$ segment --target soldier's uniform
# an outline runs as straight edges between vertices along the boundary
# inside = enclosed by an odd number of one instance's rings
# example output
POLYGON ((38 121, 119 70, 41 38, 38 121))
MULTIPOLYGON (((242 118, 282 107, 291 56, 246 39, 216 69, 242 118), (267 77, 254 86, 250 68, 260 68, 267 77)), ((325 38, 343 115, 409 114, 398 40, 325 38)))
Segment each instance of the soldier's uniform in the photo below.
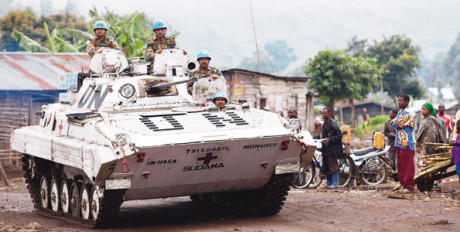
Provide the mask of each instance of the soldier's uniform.
MULTIPOLYGON (((199 68, 196 70, 190 73, 191 76, 196 78, 199 79, 207 77, 214 75, 217 75, 220 79, 220 77, 224 78, 220 70, 214 67, 208 66, 208 67, 206 71, 207 72, 201 73, 201 71, 199 68)), ((187 90, 189 94, 192 94, 192 89, 193 83, 189 82, 187 84, 187 90)))
POLYGON ((210 76, 215 75, 217 75, 219 77, 223 77, 223 76, 219 69, 218 69, 214 67, 208 66, 208 67, 205 73, 201 73, 200 69, 198 69, 192 72, 191 73, 192 76, 197 78, 198 79, 199 79, 210 76))
POLYGON ((105 38, 101 40, 96 37, 93 37, 87 40, 86 45, 87 43, 87 53, 92 57, 93 57, 97 49, 95 48, 106 47, 113 48, 119 50, 118 46, 116 42, 113 37, 107 36, 105 38))
POLYGON ((153 59, 156 51, 160 49, 162 50, 165 49, 170 48, 174 48, 176 47, 176 43, 174 38, 172 37, 164 37, 166 38, 162 41, 164 42, 157 41, 159 40, 155 38, 155 39, 152 38, 147 40, 146 42, 147 48, 146 46, 145 60, 153 62, 153 59))

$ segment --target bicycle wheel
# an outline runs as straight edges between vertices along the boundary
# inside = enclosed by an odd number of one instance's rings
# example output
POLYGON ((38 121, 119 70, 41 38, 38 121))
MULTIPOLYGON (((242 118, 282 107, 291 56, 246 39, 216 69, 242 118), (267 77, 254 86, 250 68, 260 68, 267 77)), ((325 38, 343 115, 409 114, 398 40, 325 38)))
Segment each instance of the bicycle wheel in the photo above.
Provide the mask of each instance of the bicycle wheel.
MULTIPOLYGON (((307 188, 312 189, 316 188, 321 185, 322 180, 324 179, 324 175, 321 173, 321 169, 315 165, 314 164, 315 161, 312 161, 312 165, 314 166, 313 172, 312 179, 311 183, 307 186, 307 188)), ((320 165, 319 163, 318 165, 320 165)))
POLYGON ((292 183, 293 187, 301 189, 302 188, 306 188, 311 182, 313 178, 313 171, 312 171, 314 168, 313 164, 309 165, 306 166, 308 167, 302 168, 301 168, 299 172, 296 175, 295 173, 294 179, 292 183))
POLYGON ((344 187, 348 186, 351 182, 352 178, 352 171, 354 167, 354 165, 353 161, 348 155, 344 155, 342 154, 337 157, 339 172, 339 177, 337 187, 344 187))
POLYGON ((376 185, 386 181, 386 180, 388 176, 388 171, 386 166, 385 165, 383 160, 377 157, 373 157, 363 162, 360 167, 360 175, 361 179, 365 184, 370 185, 376 185))

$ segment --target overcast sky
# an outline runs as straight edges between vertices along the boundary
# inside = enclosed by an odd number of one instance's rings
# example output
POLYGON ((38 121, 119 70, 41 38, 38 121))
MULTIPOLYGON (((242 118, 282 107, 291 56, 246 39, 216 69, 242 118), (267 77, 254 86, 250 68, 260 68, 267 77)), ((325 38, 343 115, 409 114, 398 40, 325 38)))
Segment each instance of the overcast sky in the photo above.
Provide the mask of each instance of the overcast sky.
MULTIPOLYGON (((382 40, 382 36, 390 36, 396 34, 404 34, 413 39, 414 44, 421 47, 423 56, 428 59, 432 59, 439 53, 446 53, 454 41, 460 31, 460 0, 435 1, 431 0, 406 0, 402 1, 390 0, 375 1, 363 0, 330 0, 324 1, 302 0, 252 0, 254 18, 260 49, 267 43, 277 40, 286 40, 289 46, 295 48, 298 66, 324 48, 339 49, 346 48, 348 40, 356 35, 359 39, 382 40)), ((191 56, 195 56, 200 49, 208 49, 213 58, 211 66, 230 67, 240 64, 242 58, 251 56, 255 51, 255 43, 250 14, 249 0, 132 0, 126 1, 110 0, 71 0, 78 6, 74 13, 88 17, 88 11, 94 4, 100 12, 106 7, 120 14, 129 14, 135 11, 144 12, 154 19, 162 19, 181 33, 177 40, 178 46, 187 50, 191 56)), ((40 1, 20 0, 11 0, 13 5, 30 6, 38 13, 40 9, 40 1)), ((55 11, 65 8, 67 0, 50 0, 55 11)))

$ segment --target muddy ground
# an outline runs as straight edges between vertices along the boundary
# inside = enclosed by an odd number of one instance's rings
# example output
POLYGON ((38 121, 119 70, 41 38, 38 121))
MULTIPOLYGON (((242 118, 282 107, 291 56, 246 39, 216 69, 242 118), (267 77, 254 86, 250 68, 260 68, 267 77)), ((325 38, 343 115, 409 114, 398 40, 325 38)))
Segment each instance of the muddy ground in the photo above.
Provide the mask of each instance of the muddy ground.
MULTIPOLYGON (((441 188, 429 194, 425 193, 396 194, 391 192, 391 188, 397 184, 390 182, 374 187, 358 187, 346 189, 330 190, 291 189, 281 212, 277 216, 263 217, 249 217, 242 214, 204 206, 194 203, 187 197, 180 197, 164 199, 125 202, 122 206, 114 225, 105 231, 249 231, 253 232, 264 231, 460 231, 460 196, 453 192, 459 187, 459 183, 455 176, 446 179, 440 184, 441 188)), ((10 186, 6 187, 2 181, 0 185, 0 231, 70 231, 75 232, 94 231, 54 219, 46 218, 35 213, 32 203, 24 183, 24 178, 16 177, 10 180, 10 186)), ((16 175, 10 173, 9 177, 16 175)))

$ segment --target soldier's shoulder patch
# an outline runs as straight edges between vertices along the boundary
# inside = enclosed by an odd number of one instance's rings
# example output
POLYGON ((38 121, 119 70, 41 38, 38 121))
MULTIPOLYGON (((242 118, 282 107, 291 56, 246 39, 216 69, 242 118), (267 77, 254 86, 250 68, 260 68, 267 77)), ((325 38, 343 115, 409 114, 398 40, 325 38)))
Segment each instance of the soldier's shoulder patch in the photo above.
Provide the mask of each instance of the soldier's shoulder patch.
POLYGON ((107 41, 114 41, 114 38, 109 36, 106 37, 107 41))
POLYGON ((209 66, 210 73, 211 72, 215 73, 220 72, 218 71, 220 70, 215 67, 209 66))
POLYGON ((87 44, 91 43, 95 44, 97 39, 96 37, 91 37, 93 38, 89 38, 86 43, 87 44))
POLYGON ((155 43, 154 39, 150 38, 151 39, 146 40, 145 44, 151 44, 155 43))
POLYGON ((175 43, 175 38, 170 36, 171 37, 167 37, 166 39, 166 43, 175 43))

